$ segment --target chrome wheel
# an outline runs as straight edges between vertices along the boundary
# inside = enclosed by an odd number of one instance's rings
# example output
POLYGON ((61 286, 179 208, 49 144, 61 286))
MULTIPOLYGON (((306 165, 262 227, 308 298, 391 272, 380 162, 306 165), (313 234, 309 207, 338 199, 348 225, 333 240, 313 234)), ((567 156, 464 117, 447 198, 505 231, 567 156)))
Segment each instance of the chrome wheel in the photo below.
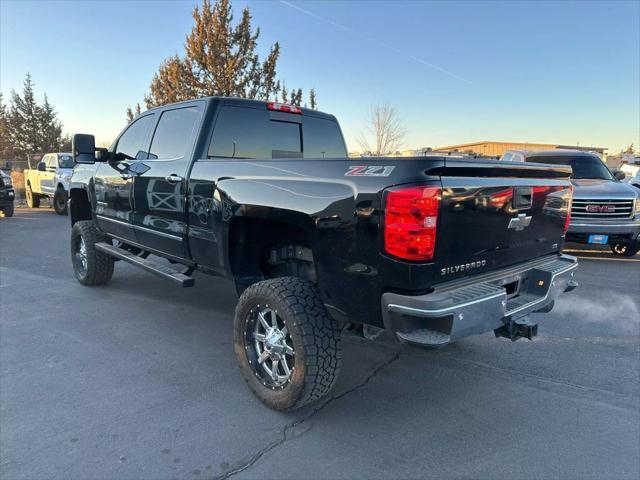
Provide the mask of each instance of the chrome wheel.
POLYGON ((277 312, 268 306, 259 306, 250 311, 246 322, 245 339, 245 348, 249 357, 249 362, 256 375, 264 385, 273 388, 283 388, 290 381, 295 363, 295 353, 292 340, 287 327, 282 319, 278 316, 277 312))
POLYGON ((88 264, 87 259, 87 250, 85 242, 83 238, 80 235, 76 243, 75 260, 76 266, 80 274, 84 275, 86 273, 88 264))

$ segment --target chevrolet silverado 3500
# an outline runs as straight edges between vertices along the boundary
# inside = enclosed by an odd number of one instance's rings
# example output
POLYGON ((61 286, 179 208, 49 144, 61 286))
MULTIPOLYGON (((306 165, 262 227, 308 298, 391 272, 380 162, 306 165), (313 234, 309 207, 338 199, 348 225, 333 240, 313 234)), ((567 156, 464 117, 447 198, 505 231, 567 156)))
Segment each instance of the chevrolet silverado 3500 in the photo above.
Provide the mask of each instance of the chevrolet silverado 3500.
POLYGON ((560 254, 569 222, 572 192, 569 167, 433 156, 409 158, 348 158, 341 130, 334 116, 289 105, 241 99, 211 97, 159 107, 142 113, 121 132, 109 149, 97 149, 92 135, 76 134, 73 139, 74 173, 70 184, 71 257, 77 281, 85 285, 105 284, 112 276, 116 258, 131 263, 183 286, 193 286, 195 270, 231 279, 240 295, 234 318, 234 347, 241 371, 251 389, 268 407, 290 410, 325 396, 334 385, 341 363, 341 334, 346 328, 369 337, 385 332, 402 342, 420 346, 442 346, 470 335, 494 331, 496 336, 532 338, 538 332, 530 313, 550 310, 557 296, 575 287, 576 258, 560 254))

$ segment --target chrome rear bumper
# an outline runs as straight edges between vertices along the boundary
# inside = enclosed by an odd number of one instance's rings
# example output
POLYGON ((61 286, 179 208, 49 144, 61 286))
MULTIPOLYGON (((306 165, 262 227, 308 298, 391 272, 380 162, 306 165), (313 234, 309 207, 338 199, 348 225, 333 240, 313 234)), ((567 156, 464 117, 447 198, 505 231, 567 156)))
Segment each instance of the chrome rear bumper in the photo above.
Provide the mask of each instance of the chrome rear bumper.
POLYGON ((389 292, 382 295, 382 309, 385 328, 403 342, 428 346, 443 345, 465 337, 498 329, 514 321, 518 321, 533 312, 548 308, 562 292, 573 289, 577 284, 572 280, 578 264, 576 257, 560 254, 549 258, 536 260, 520 265, 470 279, 438 285, 432 293, 418 296, 409 296, 389 292))

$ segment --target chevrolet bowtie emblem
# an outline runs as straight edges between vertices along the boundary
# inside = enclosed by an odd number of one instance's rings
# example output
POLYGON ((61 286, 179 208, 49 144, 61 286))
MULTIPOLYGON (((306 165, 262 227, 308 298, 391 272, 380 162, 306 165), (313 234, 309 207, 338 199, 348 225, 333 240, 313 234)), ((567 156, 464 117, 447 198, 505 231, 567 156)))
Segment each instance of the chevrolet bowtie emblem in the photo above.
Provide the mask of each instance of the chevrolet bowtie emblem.
POLYGON ((508 225, 508 229, 513 229, 517 231, 521 231, 529 225, 531 221, 532 217, 525 214, 518 214, 518 216, 510 219, 510 221, 508 225))

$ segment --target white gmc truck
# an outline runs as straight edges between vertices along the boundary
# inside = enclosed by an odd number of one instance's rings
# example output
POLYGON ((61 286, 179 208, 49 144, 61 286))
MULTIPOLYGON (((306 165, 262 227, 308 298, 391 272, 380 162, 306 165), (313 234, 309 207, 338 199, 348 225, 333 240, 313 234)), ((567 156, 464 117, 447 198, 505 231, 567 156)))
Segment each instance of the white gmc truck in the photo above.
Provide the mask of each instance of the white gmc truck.
POLYGON ((47 197, 51 198, 55 212, 60 215, 67 215, 67 203, 69 188, 69 180, 73 172, 74 163, 72 153, 50 153, 43 156, 41 160, 37 163, 36 168, 27 169, 24 173, 25 183, 25 192, 27 203, 30 208, 39 208, 41 197, 47 197))

